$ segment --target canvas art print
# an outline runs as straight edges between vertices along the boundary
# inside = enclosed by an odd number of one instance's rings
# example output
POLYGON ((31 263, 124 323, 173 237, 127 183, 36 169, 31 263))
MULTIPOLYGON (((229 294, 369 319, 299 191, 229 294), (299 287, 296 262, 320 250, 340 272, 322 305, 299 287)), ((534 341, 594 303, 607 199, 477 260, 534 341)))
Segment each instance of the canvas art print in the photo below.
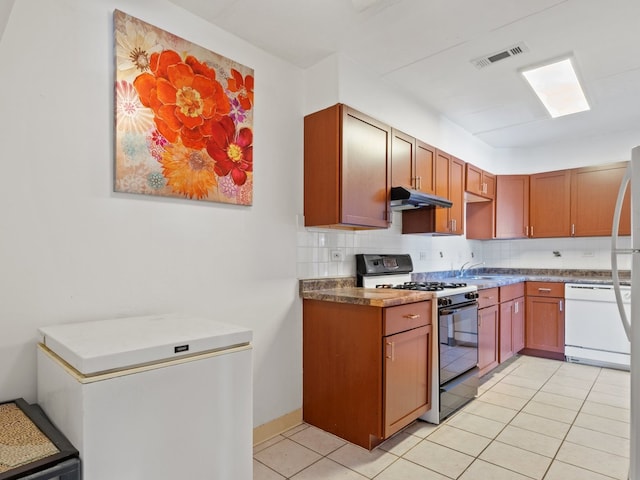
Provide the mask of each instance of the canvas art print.
POLYGON ((254 76, 253 70, 117 10, 114 12, 115 58, 115 191, 246 205, 252 205, 253 189, 253 132, 254 76))

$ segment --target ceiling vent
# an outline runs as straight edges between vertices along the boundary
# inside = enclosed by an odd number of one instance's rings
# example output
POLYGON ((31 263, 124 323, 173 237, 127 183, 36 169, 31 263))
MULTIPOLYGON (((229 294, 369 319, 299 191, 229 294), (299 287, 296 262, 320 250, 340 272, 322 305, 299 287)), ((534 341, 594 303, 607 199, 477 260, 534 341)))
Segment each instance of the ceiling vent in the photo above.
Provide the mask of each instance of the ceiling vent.
POLYGON ((522 41, 520 43, 488 55, 484 55, 471 60, 471 63, 479 69, 489 66, 497 62, 513 56, 522 54, 528 52, 529 48, 522 41))

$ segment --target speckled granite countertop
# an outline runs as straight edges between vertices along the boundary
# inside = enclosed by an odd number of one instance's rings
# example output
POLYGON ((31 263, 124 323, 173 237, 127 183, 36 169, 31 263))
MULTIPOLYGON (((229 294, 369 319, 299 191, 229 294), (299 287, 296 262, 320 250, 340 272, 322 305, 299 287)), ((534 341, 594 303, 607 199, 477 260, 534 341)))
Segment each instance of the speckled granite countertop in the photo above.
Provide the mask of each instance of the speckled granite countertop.
MULTIPOLYGON (((521 269, 476 269, 463 278, 456 277, 454 272, 428 272, 412 274, 412 278, 416 281, 464 282, 468 284, 475 285, 480 289, 493 288, 526 281, 611 284, 611 271, 563 270, 521 269), (489 278, 472 278, 474 277, 491 277, 489 278)), ((356 277, 337 277, 339 278, 305 279, 299 281, 299 291, 301 298, 308 299, 382 307, 400 305, 434 298, 433 292, 426 292, 356 287, 356 277)), ((630 284, 630 272, 624 270, 620 275, 622 284, 630 284)))
POLYGON ((310 291, 306 291, 302 293, 302 299, 309 299, 343 303, 355 304, 378 307, 389 307, 433 299, 433 293, 407 290, 379 289, 373 288, 351 287, 343 288, 329 289, 310 291))
MULTIPOLYGON (((455 272, 415 273, 411 276, 417 281, 430 281, 463 282, 476 286, 480 289, 497 287, 525 281, 572 283, 612 284, 611 270, 567 270, 545 269, 495 269, 485 268, 469 271, 465 277, 455 277, 455 272), (474 277, 492 277, 490 278, 472 278, 474 277)), ((621 271, 620 276, 620 284, 630 284, 630 271, 621 271)))
POLYGON ((339 278, 315 279, 308 279, 300 280, 299 284, 300 296, 304 299, 318 300, 342 303, 346 303, 380 307, 387 307, 427 300, 433 298, 433 292, 424 292, 404 290, 382 289, 356 287, 356 277, 337 277, 339 278))

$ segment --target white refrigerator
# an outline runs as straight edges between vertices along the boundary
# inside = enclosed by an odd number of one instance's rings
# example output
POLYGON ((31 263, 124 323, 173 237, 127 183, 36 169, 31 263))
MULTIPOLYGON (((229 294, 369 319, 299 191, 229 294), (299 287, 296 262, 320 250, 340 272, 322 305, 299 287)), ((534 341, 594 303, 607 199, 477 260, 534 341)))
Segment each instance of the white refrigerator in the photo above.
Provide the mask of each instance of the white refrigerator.
POLYGON ((246 328, 197 317, 170 314, 114 319, 41 327, 37 356, 38 365, 37 392, 38 403, 53 422, 80 452, 83 476, 87 480, 169 480, 179 479, 252 480, 252 332, 246 328))
POLYGON ((626 332, 631 344, 631 414, 630 437, 630 463, 629 480, 640 480, 640 445, 639 441, 640 421, 640 278, 640 145, 632 149, 631 160, 619 192, 613 224, 611 257, 613 281, 615 289, 619 312, 626 332), (631 243, 631 249, 618 249, 618 228, 625 189, 631 184, 631 224, 632 228, 631 243), (631 299, 630 318, 627 318, 623 304, 618 275, 618 255, 631 254, 631 299))

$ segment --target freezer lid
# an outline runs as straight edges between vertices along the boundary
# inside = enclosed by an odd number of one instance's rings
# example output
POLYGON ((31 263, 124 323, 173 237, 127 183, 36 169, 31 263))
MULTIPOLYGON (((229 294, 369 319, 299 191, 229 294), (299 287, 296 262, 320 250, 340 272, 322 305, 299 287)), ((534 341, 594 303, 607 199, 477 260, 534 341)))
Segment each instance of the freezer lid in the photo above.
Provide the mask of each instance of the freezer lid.
POLYGON ((250 343, 252 336, 252 330, 246 328, 213 320, 209 318, 171 314, 160 314, 145 316, 121 318, 50 326, 39 328, 42 343, 83 375, 89 375, 112 370, 118 370, 140 365, 160 362, 184 356, 228 348, 237 345, 250 343))

